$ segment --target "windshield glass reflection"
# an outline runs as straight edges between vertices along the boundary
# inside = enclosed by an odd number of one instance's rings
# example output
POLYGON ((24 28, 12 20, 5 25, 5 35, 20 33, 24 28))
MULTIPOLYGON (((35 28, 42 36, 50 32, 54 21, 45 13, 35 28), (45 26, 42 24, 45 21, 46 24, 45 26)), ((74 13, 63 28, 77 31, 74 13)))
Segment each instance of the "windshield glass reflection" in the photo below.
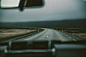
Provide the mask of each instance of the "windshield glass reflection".
POLYGON ((1 6, 2 8, 11 7, 18 7, 19 3, 20 0, 2 0, 1 2, 1 6))

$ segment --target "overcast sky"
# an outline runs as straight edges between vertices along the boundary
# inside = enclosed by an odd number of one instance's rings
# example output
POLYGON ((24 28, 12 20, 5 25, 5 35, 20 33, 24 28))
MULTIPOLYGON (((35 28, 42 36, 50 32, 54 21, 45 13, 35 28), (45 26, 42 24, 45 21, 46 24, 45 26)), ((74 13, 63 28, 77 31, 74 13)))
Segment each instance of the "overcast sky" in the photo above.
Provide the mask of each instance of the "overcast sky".
POLYGON ((85 9, 86 5, 85 2, 82 0, 45 0, 45 4, 43 8, 38 8, 30 9, 26 9, 22 12, 17 9, 7 9, 9 10, 3 9, 4 10, 0 9, 0 22, 18 22, 33 21, 38 21, 53 20, 59 20, 74 19, 81 19, 86 18, 86 7, 85 9))

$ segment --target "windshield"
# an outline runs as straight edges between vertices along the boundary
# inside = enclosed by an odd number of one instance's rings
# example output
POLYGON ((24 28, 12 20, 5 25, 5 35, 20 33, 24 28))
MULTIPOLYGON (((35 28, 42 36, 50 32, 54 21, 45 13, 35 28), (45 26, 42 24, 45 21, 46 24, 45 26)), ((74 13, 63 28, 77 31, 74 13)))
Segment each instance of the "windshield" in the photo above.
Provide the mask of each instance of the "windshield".
MULTIPOLYGON (((20 41, 25 40, 51 40, 68 41, 73 41, 84 40, 82 39, 86 40, 86 1, 84 0, 43 0, 44 2, 44 6, 41 8, 25 8, 24 12, 23 10, 22 12, 17 9, 0 9, 0 41, 4 42, 5 41, 11 41, 22 40, 20 41)), ((15 7, 19 6, 19 4, 20 0, 6 0, 6 3, 5 1, 4 3, 5 0, 1 0, 1 6, 6 7, 15 7)))

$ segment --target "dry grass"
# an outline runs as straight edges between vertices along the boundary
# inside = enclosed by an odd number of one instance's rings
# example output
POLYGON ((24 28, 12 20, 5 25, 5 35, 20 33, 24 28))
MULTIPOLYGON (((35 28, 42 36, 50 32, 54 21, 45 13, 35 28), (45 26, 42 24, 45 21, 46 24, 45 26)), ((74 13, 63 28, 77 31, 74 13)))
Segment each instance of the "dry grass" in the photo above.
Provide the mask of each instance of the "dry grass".
POLYGON ((86 33, 69 33, 71 34, 78 37, 86 40, 86 33))
POLYGON ((64 32, 66 32, 73 35, 86 40, 86 29, 75 29, 71 28, 73 29, 64 29, 64 32))
POLYGON ((0 29, 0 38, 4 38, 14 36, 23 34, 28 33, 33 31, 37 31, 34 29, 35 30, 25 29, 0 29))

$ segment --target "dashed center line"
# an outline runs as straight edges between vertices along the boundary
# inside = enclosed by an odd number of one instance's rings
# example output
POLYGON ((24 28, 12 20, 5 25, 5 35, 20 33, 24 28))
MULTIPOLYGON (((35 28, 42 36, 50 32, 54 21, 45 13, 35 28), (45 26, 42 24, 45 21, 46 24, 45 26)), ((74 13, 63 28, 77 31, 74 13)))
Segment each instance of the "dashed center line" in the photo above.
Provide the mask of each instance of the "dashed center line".
POLYGON ((49 37, 48 35, 47 37, 49 37))
POLYGON ((77 41, 75 39, 72 40, 77 41))

